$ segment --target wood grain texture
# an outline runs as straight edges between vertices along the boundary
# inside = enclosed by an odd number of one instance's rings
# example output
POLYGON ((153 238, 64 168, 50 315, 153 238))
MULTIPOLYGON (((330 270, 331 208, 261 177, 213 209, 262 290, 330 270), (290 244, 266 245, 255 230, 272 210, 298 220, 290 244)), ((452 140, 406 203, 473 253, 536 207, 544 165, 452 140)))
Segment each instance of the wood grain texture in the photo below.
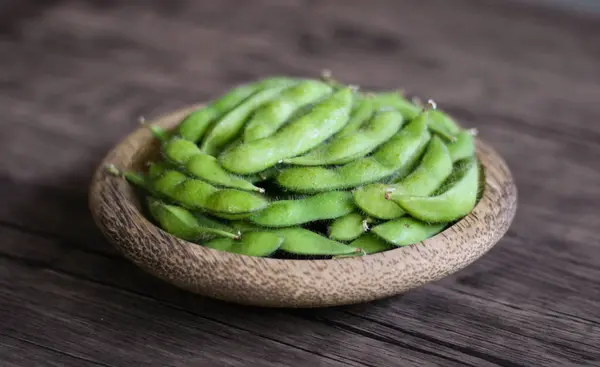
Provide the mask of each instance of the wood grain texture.
POLYGON ((494 0, 425 1, 391 0, 328 2, 294 0, 218 1, 164 0, 151 1, 21 1, 2 2, 0 33, 0 198, 0 314, 0 359, 5 365, 116 366, 219 366, 236 365, 324 366, 600 366, 600 252, 597 247, 600 199, 600 124, 600 42, 600 19, 494 0), (431 97, 466 126, 475 128, 505 158, 519 187, 519 208, 508 234, 483 257, 457 273, 399 296, 359 306, 308 311, 270 310, 241 307, 196 296, 151 277, 118 255, 93 224, 87 205, 87 192, 93 172, 108 149, 136 127, 138 115, 155 116, 204 100, 236 84, 277 72, 312 76, 327 67, 341 80, 376 89, 402 88, 424 99, 431 97), (251 347, 236 348, 240 342, 206 319, 240 330, 251 347), (224 335, 211 344, 214 334, 224 335))
MULTIPOLYGON (((123 254, 145 270, 180 287, 206 296, 237 303, 270 307, 327 307, 371 301, 398 294, 449 275, 468 265, 484 254, 497 243, 509 228, 517 210, 517 191, 510 172, 503 159, 488 145, 476 138, 476 153, 481 164, 485 182, 482 198, 470 214, 437 235, 417 244, 362 257, 333 260, 287 260, 251 257, 214 250, 181 240, 156 227, 142 212, 140 201, 130 184, 106 171, 106 166, 113 165, 122 170, 144 171, 146 163, 155 160, 159 152, 156 140, 146 127, 140 127, 112 149, 100 164, 92 181, 89 195, 90 209, 96 222, 104 234, 123 254)), ((195 105, 147 122, 170 131, 191 111, 202 106, 195 105)))

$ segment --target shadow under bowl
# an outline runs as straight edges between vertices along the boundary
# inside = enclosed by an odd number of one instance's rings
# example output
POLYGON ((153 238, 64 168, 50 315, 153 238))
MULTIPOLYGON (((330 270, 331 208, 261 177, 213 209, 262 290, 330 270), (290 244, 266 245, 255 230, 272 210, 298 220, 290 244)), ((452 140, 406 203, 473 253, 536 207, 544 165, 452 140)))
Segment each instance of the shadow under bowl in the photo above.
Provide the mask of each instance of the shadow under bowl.
MULTIPOLYGON (((132 186, 124 180, 106 173, 103 166, 110 163, 127 170, 145 170, 145 163, 158 155, 158 143, 146 128, 140 127, 112 149, 100 164, 92 180, 89 195, 89 204, 94 220, 106 238, 128 259, 149 273, 180 288, 202 295, 234 303, 267 307, 325 307, 361 303, 396 295, 452 274, 468 265, 489 251, 506 233, 516 213, 517 191, 513 178, 504 160, 490 145, 476 137, 476 153, 484 170, 485 184, 481 199, 471 213, 442 232, 420 243, 366 256, 331 260, 300 260, 251 257, 214 250, 182 240, 163 231, 144 216, 141 203, 132 186)), ((149 122, 167 129, 175 127, 186 114, 201 106, 196 105, 172 113, 149 122)))

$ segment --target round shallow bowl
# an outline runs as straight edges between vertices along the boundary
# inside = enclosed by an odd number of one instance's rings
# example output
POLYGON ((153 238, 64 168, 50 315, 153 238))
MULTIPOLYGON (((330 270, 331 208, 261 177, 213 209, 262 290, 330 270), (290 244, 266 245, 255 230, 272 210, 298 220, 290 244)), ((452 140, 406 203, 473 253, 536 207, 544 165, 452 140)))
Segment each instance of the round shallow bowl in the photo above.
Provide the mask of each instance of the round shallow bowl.
MULTIPOLYGON (((89 194, 89 205, 95 221, 108 240, 127 258, 144 270, 165 281, 192 292, 222 300, 241 304, 271 307, 323 307, 366 302, 398 294, 449 275, 465 267, 483 255, 498 242, 508 229, 516 212, 517 191, 511 174, 504 161, 488 144, 476 138, 477 154, 484 168, 485 186, 482 198, 470 214, 438 235, 417 244, 367 256, 332 260, 296 260, 261 258, 232 254, 211 249, 179 239, 161 230, 143 215, 140 201, 131 185, 123 179, 106 173, 104 167, 108 162, 124 169, 143 170, 145 162, 158 154, 158 144, 146 128, 141 127, 121 141, 103 160, 94 175, 89 194)), ((200 105, 196 105, 149 122, 170 130, 188 113, 200 105)))

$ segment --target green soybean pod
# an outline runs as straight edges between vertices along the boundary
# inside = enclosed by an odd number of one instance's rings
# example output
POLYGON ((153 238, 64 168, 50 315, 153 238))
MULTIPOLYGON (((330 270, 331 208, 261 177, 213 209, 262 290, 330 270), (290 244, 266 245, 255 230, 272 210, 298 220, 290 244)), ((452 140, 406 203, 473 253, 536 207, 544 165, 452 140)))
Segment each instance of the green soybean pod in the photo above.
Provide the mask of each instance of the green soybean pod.
POLYGON ((393 202, 390 201, 385 197, 394 191, 395 194, 427 196, 434 192, 452 172, 453 166, 447 147, 439 137, 433 136, 429 142, 427 149, 418 165, 409 175, 393 184, 386 184, 376 183, 364 186, 357 189, 352 193, 357 206, 366 213, 378 219, 391 219, 399 217, 404 214, 403 210, 393 202))
POLYGON ((460 133, 461 130, 458 124, 446 113, 439 110, 435 109, 435 104, 431 101, 429 101, 430 106, 433 107, 430 116, 431 116, 430 129, 434 132, 443 137, 449 141, 453 141, 456 139, 456 135, 460 133))
POLYGON ((361 127, 367 120, 368 122, 374 111, 372 98, 355 93, 354 98, 353 107, 351 111, 348 123, 337 133, 332 137, 335 139, 343 137, 352 134, 361 127))
POLYGON ((344 191, 332 191, 294 200, 282 200, 273 202, 267 207, 249 218, 252 223, 268 227, 286 227, 321 220, 338 218, 353 211, 355 207, 353 201, 351 193, 344 191))
POLYGON ((369 230, 369 223, 372 222, 371 218, 365 216, 357 212, 353 212, 335 219, 329 227, 329 238, 340 241, 350 241, 355 239, 364 233, 369 230))
POLYGON ((182 166, 185 171, 189 174, 213 184, 221 186, 253 191, 264 192, 264 190, 255 186, 247 180, 236 176, 228 172, 222 168, 215 157, 204 153, 199 149, 195 143, 187 140, 175 137, 164 143, 163 148, 163 153, 167 159, 182 166))
POLYGON ((289 228, 283 228, 271 231, 275 234, 284 238, 283 243, 279 249, 285 252, 298 255, 341 255, 361 252, 361 249, 350 246, 327 238, 309 230, 302 228, 293 227, 289 228))
POLYGON ((338 138, 334 138, 330 141, 315 148, 304 155, 292 158, 286 159, 282 162, 289 164, 313 166, 318 165, 327 165, 352 157, 356 157, 357 154, 368 154, 386 141, 401 128, 403 121, 402 115, 395 111, 383 111, 381 112, 376 112, 369 121, 353 133, 338 138))
POLYGON ((194 142, 198 142, 213 123, 253 94, 264 88, 269 88, 277 85, 289 83, 290 79, 282 77, 273 77, 254 82, 244 84, 234 88, 217 100, 190 113, 181 121, 177 128, 177 133, 183 138, 194 142))
POLYGON ((252 174, 266 169, 273 166, 284 159, 301 154, 320 144, 341 129, 348 121, 352 100, 353 88, 342 88, 313 106, 311 111, 290 122, 274 134, 269 137, 241 144, 219 156, 220 162, 225 169, 238 174, 252 174))
POLYGON ((248 142, 264 138, 270 136, 282 126, 293 114, 298 112, 302 107, 312 104, 332 92, 332 87, 323 82, 315 80, 305 80, 281 92, 277 99, 273 100, 258 108, 245 126, 243 136, 243 141, 248 142))
POLYGON ((415 119, 376 150, 371 156, 356 160, 340 166, 331 168, 325 167, 292 167, 281 170, 275 179, 280 186, 289 190, 297 192, 316 192, 355 187, 376 181, 395 174, 400 177, 405 175, 418 159, 425 148, 430 137, 427 127, 427 117, 415 119))
POLYGON ((382 252, 393 249, 394 247, 393 245, 383 240, 377 236, 371 233, 365 233, 350 243, 350 246, 362 249, 366 254, 372 254, 382 252))
POLYGON ((194 241, 211 238, 216 236, 225 237, 229 239, 236 239, 240 236, 228 227, 199 214, 195 214, 182 207, 165 203, 150 196, 147 199, 147 205, 149 213, 156 221, 163 230, 179 238, 189 241, 194 241))
POLYGON ((189 209, 195 209, 228 214, 242 214, 264 209, 269 203, 267 199, 259 195, 250 192, 233 189, 219 189, 204 181, 197 179, 190 178, 179 171, 167 169, 162 175, 152 181, 152 186, 155 191, 175 201, 182 206, 189 209))
POLYGON ((466 215, 473 209, 476 204, 479 186, 479 167, 477 159, 474 156, 465 160, 457 162, 453 172, 439 190, 431 196, 396 195, 392 194, 389 198, 411 216, 422 221, 430 223, 439 223, 450 222, 460 218, 466 215))
POLYGON ((372 228, 371 232, 388 242, 396 246, 405 246, 414 244, 425 240, 441 232, 447 225, 447 223, 425 223, 410 217, 403 217, 380 224, 372 228))
POLYGON ((267 257, 269 256, 278 250, 283 242, 283 237, 282 237, 270 232, 251 231, 253 232, 244 232, 239 240, 228 238, 218 238, 202 243, 203 246, 214 249, 241 255, 260 257, 267 257))
POLYGON ((411 102, 404 98, 400 92, 377 92, 372 95, 373 97, 374 108, 379 109, 389 107, 393 108, 397 110, 402 114, 404 119, 408 121, 413 119, 422 113, 422 109, 411 102))
POLYGON ((223 117, 216 121, 206 134, 201 145, 201 150, 210 155, 216 156, 222 147, 234 139, 241 131, 248 118, 252 112, 265 103, 275 98, 285 89, 298 82, 294 80, 289 80, 280 85, 264 88, 251 96, 233 109, 226 113, 223 117))
POLYGON ((463 130, 456 135, 456 139, 452 142, 448 144, 448 150, 453 162, 468 158, 475 155, 475 147, 474 140, 473 131, 469 130, 463 130))

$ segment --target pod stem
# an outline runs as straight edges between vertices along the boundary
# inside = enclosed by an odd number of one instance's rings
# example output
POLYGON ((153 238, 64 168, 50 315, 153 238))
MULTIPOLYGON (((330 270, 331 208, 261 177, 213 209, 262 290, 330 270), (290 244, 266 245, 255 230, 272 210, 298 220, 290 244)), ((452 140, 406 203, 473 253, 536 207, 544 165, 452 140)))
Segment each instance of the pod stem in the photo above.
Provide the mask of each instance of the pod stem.
POLYGON ((137 173, 133 172, 123 171, 118 168, 113 164, 105 164, 105 169, 108 173, 117 177, 122 177, 132 184, 142 188, 147 189, 147 185, 146 181, 143 176, 137 173))
POLYGON ((437 105, 436 102, 429 98, 426 104, 423 108, 425 109, 423 110, 435 110, 437 109, 437 105))
POLYGON ((323 69, 321 72, 320 79, 324 82, 330 85, 335 88, 345 88, 345 87, 349 88, 354 92, 355 92, 359 91, 360 87, 357 85, 350 85, 346 86, 342 83, 335 79, 332 75, 332 74, 331 70, 327 69, 323 69))
POLYGON ((105 167, 105 171, 112 175, 119 177, 122 177, 123 175, 122 171, 117 168, 114 164, 106 164, 105 167))
POLYGON ((161 142, 165 142, 168 138, 168 134, 165 130, 160 127, 156 125, 146 123, 145 118, 141 115, 138 120, 140 125, 146 128, 151 132, 153 136, 161 142))
POLYGON ((213 228, 205 228, 204 230, 220 236, 226 237, 235 240, 240 240, 241 238, 241 231, 238 230, 236 233, 233 233, 226 231, 213 228))

